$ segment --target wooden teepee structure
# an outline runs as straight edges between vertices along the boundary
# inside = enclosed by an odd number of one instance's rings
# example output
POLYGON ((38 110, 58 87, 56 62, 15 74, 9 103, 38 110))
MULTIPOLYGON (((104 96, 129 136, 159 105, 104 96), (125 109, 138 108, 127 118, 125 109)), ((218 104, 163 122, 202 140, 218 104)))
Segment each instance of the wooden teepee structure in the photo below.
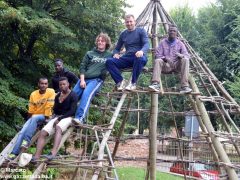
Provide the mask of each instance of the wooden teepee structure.
MULTIPOLYGON (((159 93, 148 92, 147 88, 140 88, 134 92, 112 92, 104 94, 108 99, 108 103, 99 107, 104 110, 101 118, 104 119, 107 111, 112 113, 112 118, 107 124, 97 125, 84 125, 80 126, 80 130, 73 132, 73 127, 69 128, 62 140, 60 147, 64 142, 72 134, 81 141, 84 141, 87 147, 87 141, 90 139, 95 141, 90 153, 87 152, 86 148, 82 151, 81 155, 68 155, 59 157, 54 160, 49 162, 45 160, 40 161, 34 173, 33 179, 42 173, 47 167, 74 167, 75 171, 72 175, 72 179, 81 179, 85 179, 90 168, 92 171, 92 180, 96 180, 100 177, 107 179, 119 179, 114 165, 114 161, 118 148, 120 139, 124 131, 125 124, 129 113, 131 109, 132 100, 136 94, 140 93, 148 94, 151 98, 151 106, 149 118, 149 147, 148 172, 145 179, 156 180, 157 138, 157 122, 161 114, 159 108, 159 97, 163 97, 169 100, 170 111, 165 113, 170 114, 175 122, 175 117, 178 112, 174 112, 173 103, 171 96, 183 96, 183 95, 176 91, 171 91, 169 87, 163 87, 159 93), (115 140, 115 146, 112 153, 108 146, 108 141, 111 135, 117 119, 122 111, 123 109, 122 123, 118 134, 115 140), (86 171, 81 174, 81 178, 79 174, 80 168, 86 171), (88 133, 84 134, 83 131, 91 132, 91 137, 88 133), (114 103, 111 102, 115 99, 114 103)), ((222 168, 226 172, 229 179, 233 180, 237 179, 237 175, 233 165, 220 140, 221 135, 228 139, 240 156, 239 144, 235 143, 240 131, 231 118, 230 113, 236 113, 240 114, 240 107, 224 88, 221 83, 214 75, 201 58, 197 54, 188 43, 181 35, 178 37, 182 39, 188 50, 191 55, 191 60, 190 75, 189 79, 193 92, 184 96, 184 97, 190 101, 192 109, 194 110, 203 133, 205 134, 205 138, 210 147, 215 160, 222 168), (209 113, 206 109, 206 102, 212 103, 215 108, 213 113, 218 114, 221 118, 221 123, 226 130, 227 134, 215 131, 209 117, 209 113)), ((137 26, 145 28, 148 33, 152 43, 152 59, 154 59, 154 50, 158 45, 159 39, 167 33, 169 25, 175 23, 165 10, 159 0, 151 0, 137 19, 137 26), (159 28, 163 29, 165 33, 159 34, 159 28)), ((14 143, 14 139, 2 152, 0 156, 0 165, 4 167, 4 158, 9 154, 14 143)), ((184 158, 181 152, 181 160, 184 161, 184 158)), ((12 165, 17 166, 14 161, 12 165)), ((147 70, 147 73, 151 72, 151 70, 147 70)), ((138 112, 142 110, 137 109, 138 112)))
MULTIPOLYGON (((199 123, 203 132, 207 134, 206 140, 208 141, 213 153, 216 160, 225 164, 224 167, 228 175, 229 179, 237 179, 237 175, 235 170, 231 166, 231 162, 220 141, 219 136, 216 136, 216 132, 214 129, 204 103, 205 102, 211 102, 215 106, 216 110, 221 116, 221 122, 226 129, 229 134, 230 138, 233 137, 233 133, 235 132, 237 137, 239 130, 229 114, 229 111, 232 107, 236 113, 240 113, 240 107, 232 97, 228 93, 222 85, 222 84, 211 71, 204 62, 197 54, 188 43, 187 41, 183 39, 182 35, 180 33, 180 37, 184 42, 188 50, 191 55, 191 65, 190 84, 196 94, 187 95, 192 104, 192 107, 197 115, 199 123), (199 86, 203 87, 203 89, 205 96, 202 96, 203 93, 200 91, 199 86)), ((148 31, 152 38, 152 45, 154 50, 157 45, 159 35, 157 33, 160 26, 162 26, 166 35, 169 25, 174 24, 175 23, 164 9, 160 1, 161 0, 151 0, 143 11, 138 18, 137 21, 138 26, 142 26, 148 31)), ((155 162, 156 156, 156 130, 158 106, 158 95, 154 94, 152 96, 152 100, 150 136, 150 179, 156 179, 155 173, 156 161, 155 162)), ((237 152, 240 156, 239 145, 233 140, 231 141, 237 152)), ((161 95, 164 95, 164 92, 162 91, 161 95)))

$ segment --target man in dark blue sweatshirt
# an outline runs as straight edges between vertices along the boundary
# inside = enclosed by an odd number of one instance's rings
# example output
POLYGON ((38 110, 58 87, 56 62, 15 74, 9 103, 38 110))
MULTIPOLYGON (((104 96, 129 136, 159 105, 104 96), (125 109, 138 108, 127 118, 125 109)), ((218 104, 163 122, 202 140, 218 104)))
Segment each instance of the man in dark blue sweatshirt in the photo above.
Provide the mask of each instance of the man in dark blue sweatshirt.
POLYGON ((117 90, 122 91, 125 87, 125 82, 121 74, 121 69, 129 68, 133 68, 132 77, 131 81, 125 89, 130 91, 136 89, 136 83, 139 76, 144 66, 146 65, 147 61, 147 54, 149 47, 148 35, 144 29, 136 27, 136 23, 135 19, 133 15, 126 15, 125 18, 125 25, 127 29, 125 30, 121 33, 118 41, 116 47, 113 52, 113 58, 109 58, 106 63, 107 70, 108 70, 116 84, 117 88, 117 90), (125 54, 122 56, 120 56, 120 51, 122 47, 123 46, 124 46, 126 50, 125 54))

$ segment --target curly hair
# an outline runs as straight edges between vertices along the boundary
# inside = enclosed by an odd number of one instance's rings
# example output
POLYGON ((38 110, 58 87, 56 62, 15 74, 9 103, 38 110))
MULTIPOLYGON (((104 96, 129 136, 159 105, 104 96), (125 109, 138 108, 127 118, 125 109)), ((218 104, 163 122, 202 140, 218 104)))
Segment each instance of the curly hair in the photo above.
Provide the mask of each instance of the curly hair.
POLYGON ((107 33, 100 33, 96 38, 95 43, 97 47, 97 42, 100 37, 104 39, 106 42, 106 49, 109 49, 111 46, 111 40, 107 33))

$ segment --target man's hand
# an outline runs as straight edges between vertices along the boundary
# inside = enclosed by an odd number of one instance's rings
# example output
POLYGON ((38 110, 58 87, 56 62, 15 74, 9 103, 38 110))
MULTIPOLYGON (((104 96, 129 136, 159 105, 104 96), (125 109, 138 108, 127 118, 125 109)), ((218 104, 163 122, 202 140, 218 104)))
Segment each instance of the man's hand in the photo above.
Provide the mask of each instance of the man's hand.
POLYGON ((119 59, 120 57, 120 55, 119 54, 115 54, 114 53, 113 58, 119 59))
POLYGON ((163 57, 163 61, 166 63, 171 60, 170 59, 170 58, 165 57, 164 59, 163 57))
POLYGON ((176 54, 179 58, 183 58, 184 56, 184 55, 180 53, 176 53, 176 54))
POLYGON ((84 80, 80 82, 80 87, 82 88, 86 88, 86 84, 85 80, 84 80))
POLYGON ((138 58, 143 56, 144 52, 143 54, 143 51, 137 51, 135 54, 137 58, 138 56, 138 58))

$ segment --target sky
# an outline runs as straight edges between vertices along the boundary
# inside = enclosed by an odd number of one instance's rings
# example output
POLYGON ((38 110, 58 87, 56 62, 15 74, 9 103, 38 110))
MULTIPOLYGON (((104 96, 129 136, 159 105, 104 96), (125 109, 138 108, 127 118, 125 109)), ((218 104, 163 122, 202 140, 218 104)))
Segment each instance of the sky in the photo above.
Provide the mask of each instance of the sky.
MULTIPOLYGON (((197 10, 202 7, 209 5, 210 3, 214 3, 217 1, 215 0, 160 0, 165 10, 169 12, 169 10, 177 6, 177 7, 183 5, 188 4, 190 8, 192 8, 194 13, 197 13, 197 10)), ((146 6, 150 1, 151 0, 126 0, 127 3, 134 6, 131 8, 127 8, 125 9, 128 15, 129 14, 133 14, 136 18, 143 11, 146 6)))

